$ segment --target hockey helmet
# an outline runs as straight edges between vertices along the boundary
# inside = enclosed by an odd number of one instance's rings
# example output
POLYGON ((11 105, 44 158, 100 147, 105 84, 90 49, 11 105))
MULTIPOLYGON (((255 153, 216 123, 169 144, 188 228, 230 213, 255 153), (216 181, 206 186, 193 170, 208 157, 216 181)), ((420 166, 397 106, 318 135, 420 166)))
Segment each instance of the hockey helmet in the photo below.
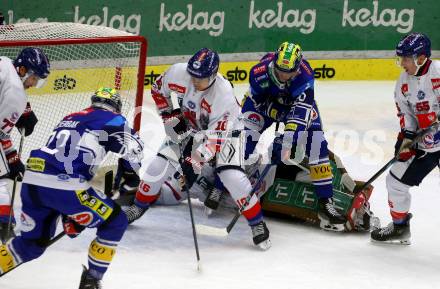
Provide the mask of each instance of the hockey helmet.
POLYGON ((299 68, 303 57, 301 48, 299 45, 292 42, 283 42, 279 47, 275 54, 274 61, 273 59, 275 68, 283 72, 289 73, 297 71, 299 68))
POLYGON ((197 78, 209 78, 212 76, 217 74, 219 67, 219 57, 216 51, 206 48, 202 48, 192 56, 188 62, 187 71, 192 77, 197 78))
POLYGON ((120 113, 122 108, 122 104, 121 97, 117 90, 113 88, 102 87, 97 90, 94 93, 91 98, 92 106, 112 111, 118 113, 120 113))
POLYGON ((431 55, 431 42, 429 38, 425 34, 419 33, 412 33, 403 37, 399 42, 396 47, 396 52, 397 56, 401 57, 408 56, 415 56, 424 55, 429 58, 431 55))
POLYGON ((50 64, 48 59, 44 52, 40 48, 32 47, 27 47, 22 50, 14 61, 14 65, 17 69, 22 66, 26 68, 27 72, 22 78, 23 84, 29 76, 34 74, 38 76, 39 80, 37 83, 36 87, 40 87, 43 86, 50 72, 50 64))

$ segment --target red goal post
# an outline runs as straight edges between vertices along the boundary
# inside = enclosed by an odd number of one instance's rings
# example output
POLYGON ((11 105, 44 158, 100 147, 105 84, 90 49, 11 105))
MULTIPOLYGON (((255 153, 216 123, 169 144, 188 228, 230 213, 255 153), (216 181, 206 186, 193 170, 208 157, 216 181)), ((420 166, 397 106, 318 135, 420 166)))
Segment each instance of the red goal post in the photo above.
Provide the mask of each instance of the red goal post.
MULTIPOLYGON (((139 131, 144 90, 144 80, 147 52, 147 42, 145 38, 111 28, 74 23, 24 23, 20 24, 0 26, 0 56, 6 56, 13 60, 24 47, 40 47, 47 55, 51 65, 51 71, 45 87, 39 89, 33 88, 26 91, 31 105, 39 120, 32 135, 26 138, 25 144, 22 156, 24 162, 27 158, 30 150, 43 146, 47 140, 52 130, 65 115, 78 111, 90 106, 90 97, 97 88, 103 86, 114 87, 120 91, 123 103, 122 114, 132 123, 135 130, 139 131)), ((19 135, 14 131, 13 136, 14 143, 18 145, 19 135)))

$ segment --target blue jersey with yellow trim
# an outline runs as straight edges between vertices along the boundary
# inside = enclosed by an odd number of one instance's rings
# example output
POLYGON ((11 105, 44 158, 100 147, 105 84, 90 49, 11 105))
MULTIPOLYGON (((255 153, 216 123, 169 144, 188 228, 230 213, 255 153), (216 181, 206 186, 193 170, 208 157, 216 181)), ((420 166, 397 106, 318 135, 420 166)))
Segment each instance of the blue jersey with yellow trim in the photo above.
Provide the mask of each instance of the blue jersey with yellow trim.
POLYGON ((137 170, 141 164, 143 149, 143 144, 138 135, 128 124, 124 116, 107 110, 90 107, 84 110, 73 113, 65 117, 56 127, 50 136, 46 146, 31 152, 27 167, 30 171, 43 173, 53 175, 61 175, 66 174, 71 177, 80 178, 90 180, 95 174, 97 169, 104 159, 108 152, 113 152, 121 155, 125 167, 137 170))
POLYGON ((285 131, 303 131, 307 130, 322 131, 322 126, 319 111, 314 98, 314 78, 312 69, 307 61, 303 59, 300 65, 299 74, 295 77, 286 83, 281 83, 276 79, 273 65, 274 53, 268 53, 261 59, 259 63, 252 67, 250 73, 250 89, 248 94, 244 100, 242 106, 242 118, 245 128, 259 133, 253 135, 252 140, 248 139, 246 146, 246 157, 253 152, 259 138, 258 136, 274 122, 281 122, 285 124, 285 131))
POLYGON ((311 105, 314 101, 313 93, 314 85, 314 80, 313 71, 308 62, 304 58, 300 65, 300 74, 286 83, 280 83, 276 78, 274 74, 273 61, 275 54, 273 53, 268 53, 262 58, 260 62, 251 68, 249 80, 250 82, 250 93, 252 98, 257 105, 266 103, 267 102, 275 102, 282 105, 292 105, 302 94, 307 92, 309 95, 302 101, 311 105))

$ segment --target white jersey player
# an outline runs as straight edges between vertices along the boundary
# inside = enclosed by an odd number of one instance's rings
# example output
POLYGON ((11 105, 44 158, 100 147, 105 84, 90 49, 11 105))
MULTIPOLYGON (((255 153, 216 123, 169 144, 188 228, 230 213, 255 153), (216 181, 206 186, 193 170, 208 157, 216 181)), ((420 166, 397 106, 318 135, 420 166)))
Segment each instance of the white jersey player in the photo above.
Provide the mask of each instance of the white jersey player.
MULTIPOLYGON (((217 53, 207 48, 202 48, 186 63, 173 64, 164 74, 157 79, 152 89, 152 94, 159 112, 163 119, 168 140, 153 159, 146 164, 146 171, 143 177, 133 205, 126 212, 130 223, 142 215, 152 202, 157 199, 161 186, 167 179, 182 168, 187 186, 191 187, 204 165, 212 165, 215 169, 221 183, 230 193, 237 204, 242 204, 252 189, 251 183, 241 168, 242 149, 239 145, 239 130, 235 130, 239 124, 238 118, 240 111, 240 107, 233 93, 233 89, 230 83, 218 73, 219 58, 217 53), (175 94, 180 108, 173 109, 171 97, 175 94), (195 136, 185 137, 189 131, 196 132, 195 136)), ((264 221, 258 198, 254 195, 243 213, 252 229, 254 243, 264 249, 270 247, 269 232, 264 221)))
POLYGON ((431 44, 429 39, 426 35, 419 33, 413 33, 404 37, 397 45, 396 52, 399 59, 399 64, 406 70, 400 76, 395 89, 395 99, 400 120, 401 130, 395 147, 398 160, 392 167, 386 179, 390 209, 393 222, 384 228, 373 231, 371 235, 372 240, 393 243, 410 244, 410 226, 409 221, 412 216, 409 212, 411 197, 409 191, 410 187, 418 186, 426 176, 435 168, 440 165, 440 129, 438 125, 438 120, 440 113, 440 61, 430 60, 431 50, 431 44), (428 130, 424 134, 416 138, 421 130, 428 130))
POLYGON ((26 137, 31 134, 37 121, 35 114, 32 111, 26 97, 25 90, 31 87, 41 87, 44 83, 49 73, 49 63, 47 58, 43 51, 38 48, 24 48, 14 61, 4 56, 0 56, 0 162, 0 240, 4 242, 9 238, 8 226, 10 218, 14 225, 15 222, 11 205, 11 198, 8 189, 9 181, 14 179, 21 180, 24 170, 24 166, 11 141, 10 137, 10 133, 14 126, 21 130, 26 137))

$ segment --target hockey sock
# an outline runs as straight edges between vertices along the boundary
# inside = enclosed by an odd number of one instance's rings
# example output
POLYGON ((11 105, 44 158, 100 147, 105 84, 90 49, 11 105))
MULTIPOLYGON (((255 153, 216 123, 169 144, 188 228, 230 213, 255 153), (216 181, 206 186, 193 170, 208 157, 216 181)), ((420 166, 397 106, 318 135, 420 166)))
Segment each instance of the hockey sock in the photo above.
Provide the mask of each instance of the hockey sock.
POLYGON ((249 207, 244 211, 243 210, 243 214, 247 220, 249 225, 252 226, 256 225, 257 224, 263 220, 263 218, 261 206, 259 202, 256 202, 253 206, 249 207))
POLYGON ((314 186, 316 190, 316 195, 320 198, 330 198, 333 196, 333 192, 332 181, 333 177, 330 164, 328 160, 327 160, 319 164, 314 165, 310 165, 310 176, 312 180, 314 186))
POLYGON ((19 259, 18 261, 16 257, 14 257, 13 251, 10 247, 10 243, 8 243, 8 244, 0 246, 0 274, 6 273, 15 267, 19 264, 19 259))
POLYGON ((408 216, 408 212, 404 212, 402 213, 398 212, 390 211, 392 218, 394 224, 405 224, 407 222, 408 216))
POLYGON ((101 238, 97 238, 93 240, 89 247, 88 259, 89 267, 89 274, 98 280, 102 279, 103 276, 111 262, 115 253, 118 242, 109 241, 100 239, 101 238))

